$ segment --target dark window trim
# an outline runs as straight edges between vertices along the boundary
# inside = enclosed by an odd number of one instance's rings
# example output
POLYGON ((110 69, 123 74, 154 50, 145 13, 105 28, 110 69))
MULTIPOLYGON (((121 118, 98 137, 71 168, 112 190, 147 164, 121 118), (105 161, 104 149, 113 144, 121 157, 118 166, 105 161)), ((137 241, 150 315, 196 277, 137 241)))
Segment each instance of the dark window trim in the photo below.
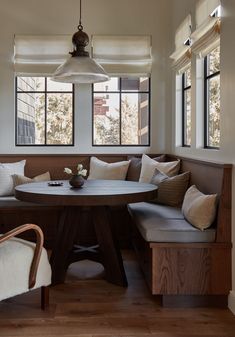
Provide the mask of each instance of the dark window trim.
POLYGON ((217 72, 208 75, 208 61, 209 53, 204 59, 204 148, 206 149, 210 149, 219 150, 220 148, 221 147, 210 146, 208 137, 209 137, 208 122, 208 86, 209 80, 219 75, 220 75, 220 71, 215 71, 217 72))
POLYGON ((122 92, 121 89, 121 77, 113 76, 114 77, 118 78, 119 85, 119 90, 115 91, 95 91, 94 88, 94 84, 92 84, 92 147, 149 147, 151 142, 151 89, 151 79, 149 76, 148 81, 148 85, 149 90, 147 91, 128 91, 126 90, 122 92), (148 127, 148 143, 143 145, 139 144, 121 144, 121 112, 120 115, 120 126, 119 130, 120 144, 115 145, 109 144, 103 144, 99 145, 94 143, 94 94, 98 94, 100 93, 115 94, 119 94, 119 104, 121 109, 121 100, 122 94, 147 94, 148 96, 148 122, 149 120, 148 127))
POLYGON ((75 87, 73 83, 72 87, 72 91, 47 91, 47 78, 49 77, 39 76, 31 76, 34 77, 40 77, 44 78, 45 84, 45 90, 35 91, 29 91, 17 90, 18 82, 18 77, 22 77, 20 76, 16 76, 15 79, 15 146, 18 147, 73 147, 74 145, 74 141, 75 137, 74 133, 75 113, 75 99, 74 95, 75 91, 75 87), (45 130, 44 134, 45 140, 45 144, 18 144, 17 141, 18 124, 17 119, 17 103, 18 93, 25 93, 29 94, 31 93, 44 94, 45 96, 45 130), (47 134, 47 94, 58 94, 56 93, 68 94, 66 93, 72 94, 72 143, 70 144, 46 144, 47 134))
POLYGON ((186 111, 185 100, 185 95, 188 90, 191 90, 191 85, 185 86, 185 71, 182 75, 182 147, 191 147, 191 145, 185 143, 185 122, 186 120, 185 115, 186 111))

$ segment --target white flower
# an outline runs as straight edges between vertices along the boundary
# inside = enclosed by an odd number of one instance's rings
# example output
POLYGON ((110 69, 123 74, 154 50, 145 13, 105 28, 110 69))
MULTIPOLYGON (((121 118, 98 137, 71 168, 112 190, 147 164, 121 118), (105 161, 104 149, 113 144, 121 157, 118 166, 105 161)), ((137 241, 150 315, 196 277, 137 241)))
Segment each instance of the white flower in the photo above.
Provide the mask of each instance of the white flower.
POLYGON ((82 164, 78 164, 77 169, 78 173, 79 172, 83 169, 83 165, 82 164))
POLYGON ((79 174, 85 177, 87 174, 87 170, 85 169, 83 169, 79 171, 78 174, 79 174))
POLYGON ((72 170, 68 168, 64 168, 64 172, 68 174, 72 174, 72 170))

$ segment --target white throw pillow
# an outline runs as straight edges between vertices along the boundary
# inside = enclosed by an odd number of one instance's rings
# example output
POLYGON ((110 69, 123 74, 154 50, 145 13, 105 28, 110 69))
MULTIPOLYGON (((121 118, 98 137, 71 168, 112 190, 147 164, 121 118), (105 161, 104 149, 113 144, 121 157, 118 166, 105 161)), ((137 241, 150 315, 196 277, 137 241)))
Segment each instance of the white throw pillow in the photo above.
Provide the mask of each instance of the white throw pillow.
POLYGON ((203 230, 211 226, 215 218, 216 212, 217 194, 206 195, 201 192, 197 189, 195 185, 192 185, 187 191, 185 195, 182 207, 182 212, 187 221, 197 228, 203 230))
POLYGON ((13 174, 24 175, 24 169, 26 161, 27 160, 21 160, 23 161, 12 163, 0 163, 0 196, 6 196, 13 195, 14 193, 14 185, 12 176, 13 174))
POLYGON ((95 157, 91 157, 90 162, 90 169, 88 179, 96 179, 117 180, 125 180, 130 161, 120 161, 122 162, 109 163, 102 161, 95 157))
POLYGON ((140 175, 139 182, 148 183, 150 183, 155 171, 155 169, 157 169, 161 172, 171 177, 177 175, 179 171, 180 165, 180 160, 168 162, 158 162, 152 159, 148 156, 144 154, 143 153, 142 160, 141 172, 140 175))

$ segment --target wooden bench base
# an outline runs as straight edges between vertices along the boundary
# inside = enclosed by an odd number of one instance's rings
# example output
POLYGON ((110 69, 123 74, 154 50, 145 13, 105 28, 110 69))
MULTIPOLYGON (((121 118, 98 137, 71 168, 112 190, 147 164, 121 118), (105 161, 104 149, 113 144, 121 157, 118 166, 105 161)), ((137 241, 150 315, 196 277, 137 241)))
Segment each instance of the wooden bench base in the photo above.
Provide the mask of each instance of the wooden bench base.
POLYGON ((205 307, 209 307, 226 308, 228 305, 228 296, 226 295, 164 295, 163 294, 161 303, 163 307, 172 308, 186 308, 205 307))
POLYGON ((163 243, 149 243, 144 240, 134 225, 133 225, 133 244, 142 270, 149 288, 153 295, 162 295, 162 302, 163 306, 207 306, 212 304, 221 306, 221 303, 226 306, 227 304, 227 297, 231 288, 231 244, 215 243, 193 243, 189 244, 163 243))

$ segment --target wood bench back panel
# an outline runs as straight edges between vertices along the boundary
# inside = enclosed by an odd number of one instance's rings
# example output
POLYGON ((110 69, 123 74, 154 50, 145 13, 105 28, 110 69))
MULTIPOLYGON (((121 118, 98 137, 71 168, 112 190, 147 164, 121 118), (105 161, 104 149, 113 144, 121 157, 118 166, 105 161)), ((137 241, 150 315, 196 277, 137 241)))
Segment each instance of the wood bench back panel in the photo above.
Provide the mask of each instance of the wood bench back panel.
MULTIPOLYGON (((82 164, 85 168, 89 170, 89 164, 91 155, 0 155, 0 162, 16 162, 21 160, 26 159, 25 175, 29 177, 33 177, 48 171, 50 172, 51 178, 53 180, 64 179, 68 179, 68 175, 64 173, 64 168, 69 166, 75 173, 78 163, 82 164)), ((127 160, 127 155, 97 155, 98 158, 104 161, 109 162, 113 162, 127 160)))
MULTIPOLYGON (((232 192, 231 194, 232 186, 232 164, 224 164, 202 161, 194 159, 181 157, 177 157, 181 159, 181 172, 190 171, 191 173, 191 178, 190 183, 191 185, 195 184, 199 190, 206 194, 218 194, 219 198, 216 226, 217 230, 216 235, 216 242, 224 242, 231 243, 231 222, 232 192)), ((174 160, 176 157, 171 155, 167 155, 167 160, 174 160)))

